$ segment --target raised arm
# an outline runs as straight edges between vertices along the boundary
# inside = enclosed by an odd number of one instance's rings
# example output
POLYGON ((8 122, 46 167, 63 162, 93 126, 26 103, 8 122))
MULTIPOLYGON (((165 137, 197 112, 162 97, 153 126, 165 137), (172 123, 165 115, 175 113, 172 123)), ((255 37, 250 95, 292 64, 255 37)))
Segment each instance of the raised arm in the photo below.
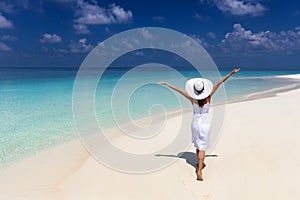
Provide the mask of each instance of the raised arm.
POLYGON ((192 102, 193 99, 184 91, 166 82, 159 82, 156 84, 164 85, 174 90, 179 93, 185 97, 190 101, 192 102))
POLYGON ((235 68, 237 69, 232 70, 228 75, 224 77, 218 82, 213 86, 212 93, 211 91, 210 97, 212 97, 221 84, 227 80, 227 79, 240 70, 240 68, 235 68))

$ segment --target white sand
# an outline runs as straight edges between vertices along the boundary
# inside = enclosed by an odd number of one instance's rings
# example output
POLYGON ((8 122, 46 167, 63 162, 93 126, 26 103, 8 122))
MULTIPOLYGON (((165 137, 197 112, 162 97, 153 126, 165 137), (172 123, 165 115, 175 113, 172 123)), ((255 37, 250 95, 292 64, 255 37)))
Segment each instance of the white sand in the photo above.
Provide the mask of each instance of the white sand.
MULTIPOLYGON (((222 136, 210 155, 217 155, 217 157, 207 157, 205 161, 207 166, 204 170, 204 182, 196 181, 195 168, 184 159, 180 158, 172 165, 156 172, 145 174, 131 174, 118 172, 104 166, 91 157, 77 140, 59 146, 38 154, 0 171, 0 200, 48 200, 64 199, 69 200, 130 199, 170 199, 174 200, 191 199, 203 200, 212 199, 216 200, 265 199, 280 200, 284 199, 295 200, 300 198, 300 174, 298 170, 300 166, 300 158, 297 154, 300 150, 300 124, 299 120, 300 112, 300 89, 291 91, 282 93, 272 97, 230 104, 226 105, 226 118, 222 136)), ((138 144, 137 146, 124 137, 118 137, 113 140, 115 144, 130 151, 135 151, 137 147, 146 153, 151 151, 151 142, 144 148, 138 144)), ((176 126, 166 125, 163 131, 168 135, 176 126)), ((172 124, 176 124, 179 116, 174 116, 166 120, 172 124)), ((293 78, 300 79, 300 75, 293 75, 293 78)), ((187 151, 194 152, 192 145, 187 151)), ((190 124, 186 124, 188 134, 190 124)), ((160 136, 164 142, 167 137, 160 136)), ((178 153, 184 151, 184 149, 178 149, 178 153)), ((192 113, 186 113, 189 117, 192 113)))

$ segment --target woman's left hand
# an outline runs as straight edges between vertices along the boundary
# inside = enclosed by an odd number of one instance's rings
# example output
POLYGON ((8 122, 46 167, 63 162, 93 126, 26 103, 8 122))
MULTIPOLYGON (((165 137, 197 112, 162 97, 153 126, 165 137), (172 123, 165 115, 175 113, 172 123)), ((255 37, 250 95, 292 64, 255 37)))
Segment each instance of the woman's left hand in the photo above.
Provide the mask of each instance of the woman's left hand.
POLYGON ((232 70, 232 73, 236 73, 241 69, 239 68, 234 68, 236 69, 232 70))
POLYGON ((167 82, 158 82, 157 84, 163 85, 167 85, 167 82))

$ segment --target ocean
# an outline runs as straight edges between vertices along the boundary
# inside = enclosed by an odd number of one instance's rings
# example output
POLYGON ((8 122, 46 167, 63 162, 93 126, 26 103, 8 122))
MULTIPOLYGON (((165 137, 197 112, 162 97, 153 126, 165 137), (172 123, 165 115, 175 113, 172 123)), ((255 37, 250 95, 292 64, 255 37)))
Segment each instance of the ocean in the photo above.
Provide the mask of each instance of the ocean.
MULTIPOLYGON (((55 68, 21 67, 19 68, 0 68, 0 141, 0 167, 9 165, 28 156, 35 154, 43 150, 76 138, 76 123, 74 122, 72 105, 74 89, 74 83, 78 69, 59 67, 55 68)), ((109 68, 102 76, 94 93, 95 101, 95 112, 99 126, 103 128, 110 128, 128 121, 146 117, 150 114, 156 114, 173 111, 182 108, 189 108, 189 102, 181 103, 182 97, 163 86, 155 84, 159 81, 167 81, 183 89, 185 83, 183 79, 199 77, 199 72, 188 70, 183 68, 172 71, 142 70, 131 71, 125 67, 118 68, 109 68)), ((225 96, 216 95, 213 104, 247 100, 248 94, 261 93, 267 90, 283 87, 297 83, 291 79, 275 77, 280 75, 299 74, 300 71, 246 71, 242 70, 226 81, 223 88, 225 96)), ((215 82, 219 77, 209 77, 210 72, 207 77, 215 82)), ((222 77, 230 71, 220 71, 222 77)), ((96 75, 91 73, 91 77, 96 75)), ((89 76, 84 78, 89 80, 89 76)))

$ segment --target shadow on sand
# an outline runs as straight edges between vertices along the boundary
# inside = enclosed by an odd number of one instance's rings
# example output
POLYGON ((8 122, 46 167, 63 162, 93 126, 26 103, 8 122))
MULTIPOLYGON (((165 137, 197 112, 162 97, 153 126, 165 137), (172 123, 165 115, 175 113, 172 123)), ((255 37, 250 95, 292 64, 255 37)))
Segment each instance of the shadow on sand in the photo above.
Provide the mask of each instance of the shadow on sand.
MULTIPOLYGON (((188 163, 189 164, 195 168, 195 172, 197 173, 197 169, 198 169, 197 165, 198 163, 198 159, 196 154, 192 152, 181 152, 176 155, 157 154, 155 155, 158 156, 162 156, 178 158, 185 159, 186 163, 188 163)), ((218 155, 207 155, 204 157, 218 157, 218 155)))

